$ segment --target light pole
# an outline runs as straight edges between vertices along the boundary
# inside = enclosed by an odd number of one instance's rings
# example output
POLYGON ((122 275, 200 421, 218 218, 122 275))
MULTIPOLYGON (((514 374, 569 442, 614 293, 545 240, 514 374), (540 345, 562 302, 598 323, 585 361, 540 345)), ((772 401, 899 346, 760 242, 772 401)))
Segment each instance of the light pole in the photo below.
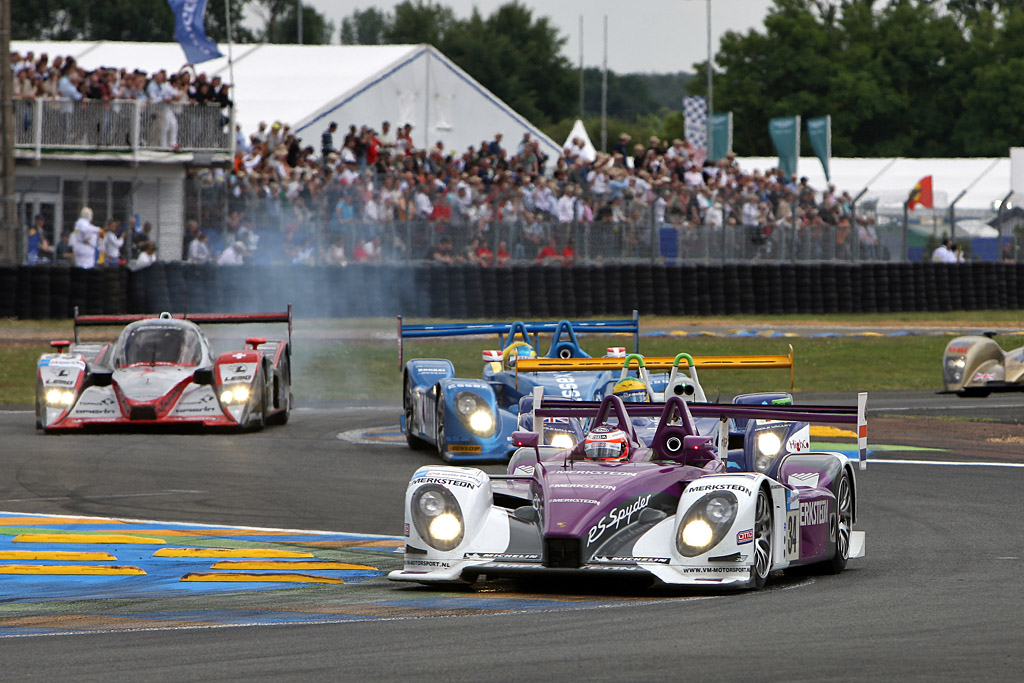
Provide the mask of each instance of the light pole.
POLYGON ((706 122, 707 132, 707 136, 706 147, 707 151, 706 158, 711 160, 713 152, 713 77, 712 54, 713 50, 712 41, 711 14, 711 0, 706 0, 707 30, 707 118, 706 122))

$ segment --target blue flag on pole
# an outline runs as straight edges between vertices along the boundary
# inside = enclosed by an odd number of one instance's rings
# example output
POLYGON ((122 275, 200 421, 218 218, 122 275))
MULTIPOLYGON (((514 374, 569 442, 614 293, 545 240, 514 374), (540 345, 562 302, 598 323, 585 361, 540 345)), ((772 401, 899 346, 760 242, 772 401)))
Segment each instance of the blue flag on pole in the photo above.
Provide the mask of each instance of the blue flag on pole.
POLYGON ((196 64, 223 56, 218 49, 217 44, 206 36, 204 26, 204 18, 207 0, 167 0, 175 19, 174 37, 180 43, 189 64, 196 64))

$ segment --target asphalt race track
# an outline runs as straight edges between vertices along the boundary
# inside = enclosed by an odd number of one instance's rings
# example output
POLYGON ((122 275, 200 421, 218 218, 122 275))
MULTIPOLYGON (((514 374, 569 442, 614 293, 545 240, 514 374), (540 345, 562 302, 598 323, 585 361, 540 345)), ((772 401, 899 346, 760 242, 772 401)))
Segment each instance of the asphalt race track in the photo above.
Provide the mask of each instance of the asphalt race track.
MULTIPOLYGON (((296 410, 289 424, 249 435, 117 434, 45 436, 35 432, 30 412, 0 412, 0 532, 6 527, 59 526, 67 520, 33 515, 85 518, 84 524, 133 530, 124 520, 146 520, 133 534, 167 533, 192 543, 309 547, 320 560, 359 561, 380 571, 354 572, 341 584, 289 585, 239 584, 237 590, 132 593, 108 577, 80 594, 80 576, 47 583, 45 599, 29 596, 24 577, 0 574, 0 680, 152 681, 207 680, 545 680, 900 680, 1017 681, 1024 666, 1024 502, 1024 395, 995 395, 978 401, 924 394, 871 396, 872 465, 859 475, 859 528, 867 531, 867 555, 838 576, 774 576, 763 592, 728 594, 650 592, 606 584, 587 586, 486 585, 456 594, 390 584, 379 575, 399 562, 403 494, 411 472, 437 457, 390 443, 354 443, 338 436, 395 425, 399 408, 330 406, 296 410)), ((837 397, 801 397, 809 402, 834 402, 837 397)), ((116 545, 119 562, 130 555, 116 545)))

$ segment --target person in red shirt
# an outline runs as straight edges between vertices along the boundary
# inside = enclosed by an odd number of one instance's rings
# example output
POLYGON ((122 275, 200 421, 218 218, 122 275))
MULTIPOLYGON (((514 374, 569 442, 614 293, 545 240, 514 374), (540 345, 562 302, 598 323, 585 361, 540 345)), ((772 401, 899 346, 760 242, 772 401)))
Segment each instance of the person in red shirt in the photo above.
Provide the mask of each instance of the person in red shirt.
POLYGON ((562 258, 557 249, 557 244, 555 239, 553 236, 549 241, 546 246, 542 248, 535 260, 538 262, 549 263, 562 263, 562 258))
POLYGON ((561 254, 563 262, 566 264, 571 264, 575 261, 574 240, 573 238, 569 238, 566 245, 561 254))
POLYGON ((481 239, 478 247, 476 251, 477 262, 481 265, 492 265, 494 258, 493 252, 490 249, 486 239, 481 239))
POLYGON ((511 257, 507 249, 507 243, 504 241, 499 241, 496 251, 495 258, 495 265, 499 266, 503 266, 507 264, 511 257))

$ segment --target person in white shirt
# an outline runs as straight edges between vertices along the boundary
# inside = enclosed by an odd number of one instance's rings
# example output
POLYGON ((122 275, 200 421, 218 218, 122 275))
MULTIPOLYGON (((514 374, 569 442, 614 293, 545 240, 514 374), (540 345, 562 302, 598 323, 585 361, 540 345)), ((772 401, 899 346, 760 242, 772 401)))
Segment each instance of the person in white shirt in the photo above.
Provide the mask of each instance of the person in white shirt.
POLYGON ((74 257, 75 267, 89 269, 96 265, 96 257, 101 229, 92 223, 93 211, 88 207, 84 207, 80 213, 80 217, 76 222, 70 240, 74 257))
POLYGON ((217 259, 217 265, 222 266, 239 266, 244 264, 244 259, 246 255, 245 245, 241 241, 236 241, 223 251, 217 259))
POLYGON ((953 249, 951 239, 947 238, 943 242, 939 247, 934 250, 931 260, 937 263, 952 263, 963 262, 963 257, 958 255, 953 249))
POLYGON ((201 233, 189 243, 188 261, 192 263, 205 263, 209 261, 211 254, 209 246, 209 235, 206 233, 201 233))
POLYGON ((157 261, 155 254, 156 250, 156 245, 150 241, 139 255, 134 264, 133 270, 138 270, 150 266, 157 261))
POLYGON ((121 250, 124 243, 124 232, 119 221, 111 221, 105 232, 102 243, 102 251, 104 255, 104 261, 105 265, 114 266, 119 265, 121 256, 121 250))

